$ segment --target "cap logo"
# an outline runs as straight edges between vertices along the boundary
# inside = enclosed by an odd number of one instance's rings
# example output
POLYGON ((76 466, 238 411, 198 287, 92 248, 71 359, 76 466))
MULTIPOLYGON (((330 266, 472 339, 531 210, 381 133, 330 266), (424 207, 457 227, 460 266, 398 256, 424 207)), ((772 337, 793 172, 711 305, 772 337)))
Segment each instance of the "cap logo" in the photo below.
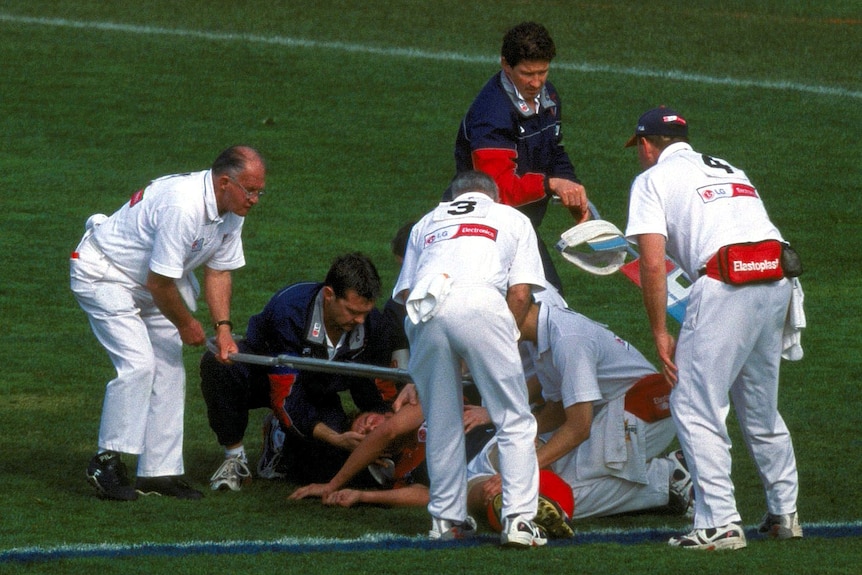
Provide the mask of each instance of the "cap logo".
POLYGON ((687 121, 673 109, 662 107, 650 110, 641 115, 639 119, 633 136, 626 142, 625 147, 630 147, 636 145, 638 137, 653 136, 662 136, 670 138, 687 138, 688 132, 687 121))

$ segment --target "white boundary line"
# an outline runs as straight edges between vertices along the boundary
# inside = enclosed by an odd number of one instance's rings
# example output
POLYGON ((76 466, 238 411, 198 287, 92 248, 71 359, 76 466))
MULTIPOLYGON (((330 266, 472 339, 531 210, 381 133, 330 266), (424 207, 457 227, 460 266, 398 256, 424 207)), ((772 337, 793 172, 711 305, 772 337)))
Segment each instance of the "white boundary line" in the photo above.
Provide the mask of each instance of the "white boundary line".
MULTIPOLYGON (((320 49, 394 57, 482 64, 497 64, 499 57, 478 56, 451 52, 436 52, 410 48, 378 47, 351 43, 318 41, 279 36, 265 36, 249 34, 221 33, 94 21, 81 21, 58 18, 27 17, 0 12, 0 22, 6 23, 106 31, 145 35, 164 35, 224 42, 233 42, 237 41, 299 48, 320 49)), ((843 98, 862 99, 862 92, 838 87, 810 85, 787 81, 754 80, 728 77, 718 77, 671 70, 660 70, 632 67, 560 62, 556 61, 553 69, 584 73, 593 73, 666 79, 674 81, 730 86, 737 88, 756 88, 772 90, 782 90, 843 98)))

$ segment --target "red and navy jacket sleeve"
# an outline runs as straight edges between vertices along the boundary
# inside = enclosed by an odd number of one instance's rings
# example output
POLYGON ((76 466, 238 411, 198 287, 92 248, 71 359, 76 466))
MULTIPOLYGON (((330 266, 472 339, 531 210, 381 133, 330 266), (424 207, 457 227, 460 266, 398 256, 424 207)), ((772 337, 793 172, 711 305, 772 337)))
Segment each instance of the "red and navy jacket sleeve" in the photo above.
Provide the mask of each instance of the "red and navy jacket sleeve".
POLYGON ((547 181, 551 176, 577 181, 574 168, 562 144, 559 97, 551 84, 545 84, 549 95, 556 105, 543 107, 538 115, 523 116, 504 91, 498 74, 491 79, 476 98, 462 121, 456 141, 455 157, 457 171, 479 170, 491 175, 499 186, 501 203, 517 207, 544 200, 549 193, 547 181))

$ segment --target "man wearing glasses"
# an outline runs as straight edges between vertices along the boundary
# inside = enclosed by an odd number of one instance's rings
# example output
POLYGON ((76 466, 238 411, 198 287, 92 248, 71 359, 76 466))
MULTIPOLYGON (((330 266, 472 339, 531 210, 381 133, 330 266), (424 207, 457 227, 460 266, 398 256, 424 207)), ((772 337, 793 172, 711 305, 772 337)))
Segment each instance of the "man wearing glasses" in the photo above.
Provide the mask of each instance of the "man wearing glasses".
POLYGON ((131 199, 111 216, 95 215, 87 219, 86 232, 71 259, 71 290, 88 317, 93 333, 109 354, 118 375, 106 385, 97 452, 88 465, 87 478, 103 499, 134 500, 141 494, 155 494, 198 500, 202 494, 185 483, 182 451, 185 384, 182 344, 198 346, 206 343, 206 331, 193 314, 199 289, 193 270, 203 265, 204 293, 214 327, 218 361, 226 362, 238 349, 230 331, 231 271, 245 265, 241 236, 244 217, 264 193, 266 165, 260 154, 250 147, 238 146, 223 150, 209 170, 161 177, 132 195, 131 199), (137 479, 133 486, 121 457, 121 453, 137 455, 137 479))

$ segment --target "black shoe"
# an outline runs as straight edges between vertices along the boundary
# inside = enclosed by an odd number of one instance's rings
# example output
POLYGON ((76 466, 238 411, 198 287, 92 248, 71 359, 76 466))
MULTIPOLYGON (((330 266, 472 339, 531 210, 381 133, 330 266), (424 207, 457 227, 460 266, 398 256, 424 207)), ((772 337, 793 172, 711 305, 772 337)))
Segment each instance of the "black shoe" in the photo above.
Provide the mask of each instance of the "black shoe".
POLYGON ((179 499, 185 499, 196 500, 204 498, 202 492, 194 489, 179 476, 163 476, 159 477, 137 477, 136 486, 137 493, 144 495, 159 495, 175 497, 179 499))
POLYGON ((113 500, 126 501, 136 500, 138 496, 128 477, 127 469, 118 452, 107 451, 96 455, 90 461, 86 472, 89 483, 96 489, 100 497, 113 500))

